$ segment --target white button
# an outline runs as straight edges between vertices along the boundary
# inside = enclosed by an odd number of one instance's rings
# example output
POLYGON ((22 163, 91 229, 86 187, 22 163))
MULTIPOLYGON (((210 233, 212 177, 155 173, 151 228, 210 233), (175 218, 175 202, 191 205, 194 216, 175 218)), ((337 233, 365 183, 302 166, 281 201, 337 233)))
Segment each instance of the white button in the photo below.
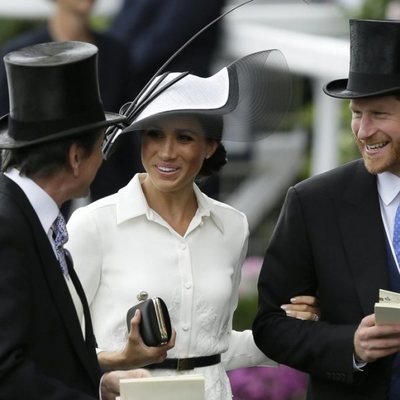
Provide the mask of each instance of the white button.
POLYGON ((185 285, 186 289, 190 289, 192 286, 190 282, 187 282, 185 285))
POLYGON ((188 325, 184 325, 182 329, 184 330, 182 331, 188 331, 189 330, 189 326, 188 325))
POLYGON ((184 250, 185 250, 187 246, 185 245, 187 244, 181 244, 181 249, 184 250))

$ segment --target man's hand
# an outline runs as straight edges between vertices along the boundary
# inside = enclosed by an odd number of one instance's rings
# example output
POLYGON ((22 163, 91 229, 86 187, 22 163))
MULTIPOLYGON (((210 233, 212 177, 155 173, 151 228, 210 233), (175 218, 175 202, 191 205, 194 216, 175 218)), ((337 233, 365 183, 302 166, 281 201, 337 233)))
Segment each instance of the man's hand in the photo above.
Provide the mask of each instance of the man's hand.
POLYGON ((115 400, 116 397, 120 395, 120 387, 119 385, 120 379, 137 378, 141 378, 150 377, 151 375, 149 371, 144 369, 134 369, 136 370, 120 371, 112 371, 107 373, 102 376, 101 383, 101 400, 115 400))
POLYGON ((378 359, 392 354, 396 352, 400 351, 400 324, 382 325, 375 325, 375 314, 372 314, 363 318, 355 333, 354 340, 355 359, 360 362, 372 362, 378 359))

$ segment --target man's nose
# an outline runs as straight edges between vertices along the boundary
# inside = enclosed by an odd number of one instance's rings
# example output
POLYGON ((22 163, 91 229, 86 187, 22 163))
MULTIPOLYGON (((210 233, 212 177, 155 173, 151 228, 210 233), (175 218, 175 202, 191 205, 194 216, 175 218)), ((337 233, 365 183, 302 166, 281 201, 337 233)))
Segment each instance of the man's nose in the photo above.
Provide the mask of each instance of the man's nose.
POLYGON ((376 131, 376 127, 371 117, 367 115, 363 115, 360 119, 359 122, 357 132, 355 132, 358 139, 363 140, 363 139, 367 139, 373 135, 376 131))

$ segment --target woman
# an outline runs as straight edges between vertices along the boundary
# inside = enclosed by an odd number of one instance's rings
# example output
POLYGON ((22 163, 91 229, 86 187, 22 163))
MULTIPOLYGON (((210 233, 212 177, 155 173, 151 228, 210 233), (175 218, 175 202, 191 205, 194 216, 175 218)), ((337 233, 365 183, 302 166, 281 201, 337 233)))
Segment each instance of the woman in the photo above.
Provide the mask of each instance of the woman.
MULTIPOLYGON (((161 296, 168 306, 172 324, 177 333, 175 346, 168 351, 168 358, 160 364, 151 366, 153 375, 164 375, 200 373, 205 376, 207 399, 231 399, 231 391, 226 373, 227 369, 273 363, 256 348, 250 331, 238 332, 232 331, 232 316, 237 305, 241 268, 246 255, 249 231, 245 215, 226 204, 213 200, 202 193, 194 183, 196 179, 219 171, 226 162, 226 151, 221 141, 226 115, 238 107, 240 94, 232 92, 240 87, 241 74, 235 68, 206 79, 185 75, 175 82, 176 73, 165 78, 164 83, 156 82, 153 86, 174 82, 146 106, 141 108, 126 131, 140 131, 142 139, 141 152, 145 173, 136 175, 129 184, 117 193, 77 210, 70 219, 68 228, 70 235, 69 247, 91 308, 94 330, 100 348, 117 352, 123 347, 127 337, 126 311, 137 302, 136 296, 145 291, 150 297, 161 296), (218 89, 210 103, 204 108, 204 95, 213 88, 218 89), (183 359, 194 369, 177 371, 178 359, 183 359)), ((317 310, 313 305, 314 298, 298 298, 304 304, 287 306, 294 316, 311 319, 317 310)), ((249 75, 250 64, 243 69, 249 75)))

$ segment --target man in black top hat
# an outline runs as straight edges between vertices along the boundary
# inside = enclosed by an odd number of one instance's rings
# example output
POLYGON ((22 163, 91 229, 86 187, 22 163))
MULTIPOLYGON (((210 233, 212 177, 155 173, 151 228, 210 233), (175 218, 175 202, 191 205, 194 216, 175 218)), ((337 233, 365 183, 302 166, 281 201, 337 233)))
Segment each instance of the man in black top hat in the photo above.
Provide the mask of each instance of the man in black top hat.
MULTIPOLYGON (((89 186, 102 161, 101 145, 106 127, 124 120, 124 116, 104 112, 99 94, 97 75, 97 49, 94 45, 78 42, 52 42, 26 48, 5 55, 10 97, 10 112, 0 120, 0 149, 4 149, 0 179, 0 399, 98 399, 101 373, 97 360, 94 337, 87 302, 69 256, 62 249, 67 238, 67 232, 59 210, 62 204, 69 199, 87 195, 89 186)), ((101 390, 104 399, 112 399, 118 391, 118 378, 128 373, 115 371, 103 376, 101 390)))
MULTIPOLYGON (((29 30, 13 38, 0 48, 0 117, 8 112, 9 107, 6 72, 2 60, 5 54, 32 45, 53 41, 67 41, 72 40, 93 43, 98 49, 98 65, 99 87, 102 101, 106 110, 114 112, 118 112, 122 105, 134 98, 133 83, 136 87, 134 75, 131 69, 128 48, 117 40, 106 33, 91 29, 89 25, 92 11, 97 1, 91 0, 87 1, 77 0, 53 0, 54 8, 46 23, 42 24, 33 30, 29 30)), ((117 155, 101 165, 97 174, 91 185, 90 200, 95 200, 113 193, 117 191, 126 184, 141 167, 140 152, 136 150, 134 140, 130 136, 120 147, 117 155)), ((73 210, 73 204, 65 203, 62 210, 67 217, 73 210)))
POLYGON ((400 349, 400 323, 378 324, 375 318, 374 305, 379 300, 379 289, 385 289, 400 292, 400 276, 399 272, 400 252, 396 249, 400 241, 400 211, 395 217, 400 200, 400 22, 350 20, 351 55, 349 77, 331 82, 323 89, 331 97, 349 99, 352 113, 351 127, 362 158, 302 182, 289 189, 280 217, 268 247, 259 280, 259 307, 253 327, 255 341, 262 351, 275 360, 306 372, 310 375, 309 398, 314 400, 345 399, 400 399, 400 365, 397 354, 400 349), (318 296, 321 310, 320 320, 316 322, 288 318, 279 306, 300 293, 318 296))

